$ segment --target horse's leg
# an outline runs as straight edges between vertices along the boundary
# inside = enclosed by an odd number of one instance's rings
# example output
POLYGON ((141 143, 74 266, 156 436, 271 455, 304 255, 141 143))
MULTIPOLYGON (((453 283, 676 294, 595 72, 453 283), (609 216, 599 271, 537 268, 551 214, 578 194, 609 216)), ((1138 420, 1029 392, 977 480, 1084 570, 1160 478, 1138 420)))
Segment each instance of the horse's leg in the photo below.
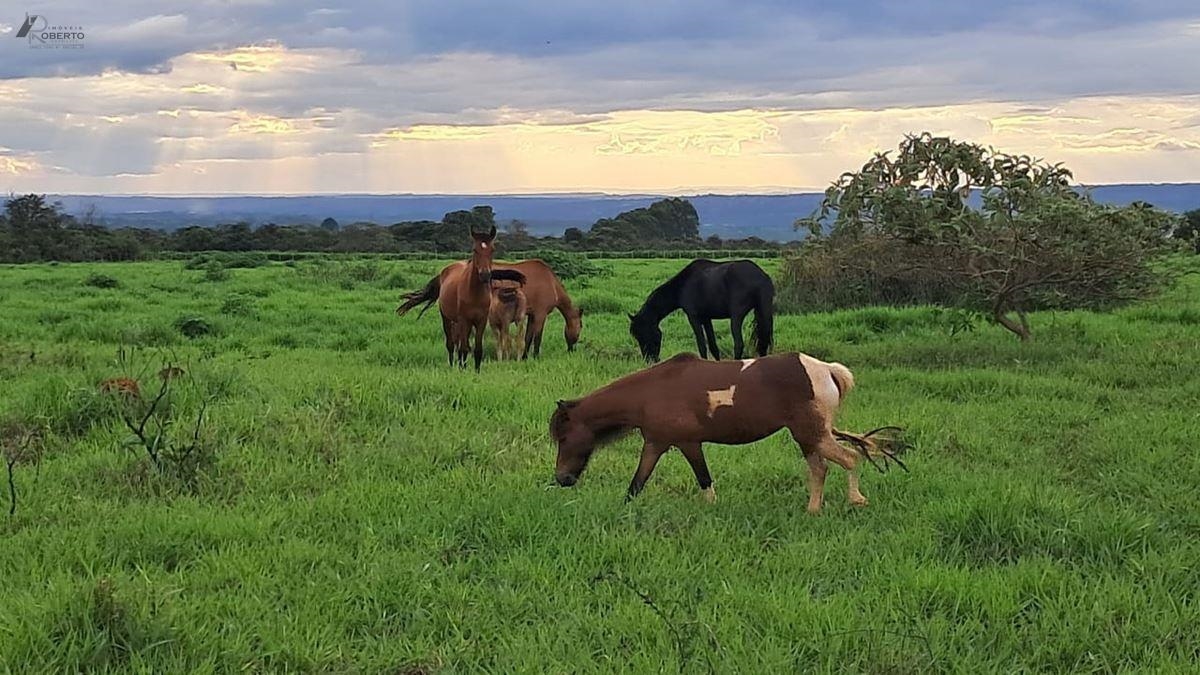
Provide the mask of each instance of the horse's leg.
POLYGON ((485 321, 480 321, 475 324, 474 329, 474 347, 473 352, 474 368, 476 372, 480 371, 483 354, 483 341, 485 321))
POLYGON ((464 320, 459 320, 455 322, 456 328, 456 338, 458 366, 465 369, 469 350, 469 342, 471 329, 471 325, 464 320))
POLYGON ((859 478, 856 468, 858 457, 851 451, 838 444, 831 435, 823 439, 819 446, 819 452, 826 459, 836 463, 845 469, 848 473, 848 500, 851 505, 858 506, 868 506, 868 500, 861 492, 859 486, 859 478))
POLYGON ((644 444, 640 462, 637 470, 629 486, 625 500, 627 502, 634 498, 643 488, 653 471, 661 456, 669 446, 656 444, 646 440, 644 444))
POLYGON ((501 330, 500 326, 494 322, 489 322, 496 344, 496 356, 497 360, 501 361, 505 359, 507 330, 501 330))
POLYGON ((453 368, 455 358, 454 325, 453 321, 443 314, 442 318, 445 341, 445 345, 448 357, 449 365, 453 368))
POLYGON ((710 503, 714 503, 716 499, 711 477, 702 450, 702 443, 686 443, 678 446, 689 463, 694 473, 699 487, 705 500, 710 503))
POLYGON ((731 313, 731 329, 734 346, 734 359, 740 359, 744 358, 743 323, 746 313, 745 311, 731 313))
POLYGON ((521 347, 526 344, 527 326, 519 321, 514 322, 517 326, 516 340, 513 344, 513 359, 515 360, 519 358, 523 359, 527 351, 521 347))
POLYGON ((526 338, 526 355, 527 357, 531 346, 535 357, 540 357, 540 349, 543 331, 547 317, 547 313, 534 313, 526 338))
POLYGON ((720 355, 714 331, 714 328, 711 320, 706 320, 704 323, 704 331, 712 354, 715 360, 720 360, 720 355))
POLYGON ((823 457, 820 452, 809 452, 805 449, 805 456, 809 466, 809 475, 808 479, 809 499, 807 510, 811 515, 819 513, 823 504, 823 497, 824 485, 827 472, 827 466, 823 457))
MULTIPOLYGON (((809 466, 808 486, 809 492, 809 500, 807 509, 810 514, 818 514, 823 504, 824 485, 827 472, 827 467, 823 453, 819 451, 824 447, 823 442, 823 437, 816 437, 811 433, 807 433, 801 428, 793 426, 789 429, 794 439, 801 449, 809 466)), ((826 436, 830 435, 825 431, 826 436)))
POLYGON ((705 340, 704 329, 704 323, 699 319, 689 314, 687 317, 694 333, 700 358, 707 358, 708 353, 705 340))
POLYGON ((533 329, 534 319, 534 315, 531 313, 527 315, 526 328, 524 332, 524 352, 523 350, 522 360, 527 359, 531 352, 531 345, 534 333, 533 329))

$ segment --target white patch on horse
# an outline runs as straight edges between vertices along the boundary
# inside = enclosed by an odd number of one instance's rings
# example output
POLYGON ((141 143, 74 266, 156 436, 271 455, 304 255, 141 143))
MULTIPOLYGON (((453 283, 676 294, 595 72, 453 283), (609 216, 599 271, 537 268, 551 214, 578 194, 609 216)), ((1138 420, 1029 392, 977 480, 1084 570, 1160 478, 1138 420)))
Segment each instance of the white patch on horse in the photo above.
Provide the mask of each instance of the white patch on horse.
POLYGON ((741 367, 740 372, 743 372, 753 365, 757 360, 752 358, 750 359, 742 359, 743 366, 741 367))
POLYGON ((708 415, 710 419, 719 407, 734 405, 734 396, 737 385, 731 385, 728 389, 716 390, 711 390, 707 392, 708 398, 708 415))
POLYGON ((488 244, 483 242, 481 242, 481 248, 485 250, 488 249, 488 244))
POLYGON ((833 379, 828 364, 805 354, 800 354, 799 358, 811 381, 815 401, 823 408, 828 411, 837 411, 840 400, 840 393, 837 385, 833 379))

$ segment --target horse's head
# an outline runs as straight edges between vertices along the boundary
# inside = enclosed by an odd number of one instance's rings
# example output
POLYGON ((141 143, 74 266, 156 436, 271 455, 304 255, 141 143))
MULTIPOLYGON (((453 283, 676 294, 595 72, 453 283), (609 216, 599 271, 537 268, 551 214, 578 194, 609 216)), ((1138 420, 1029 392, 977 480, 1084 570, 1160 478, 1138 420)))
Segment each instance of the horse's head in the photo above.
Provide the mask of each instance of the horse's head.
POLYGON ((490 283, 492 275, 492 264, 494 253, 494 242, 497 232, 494 224, 487 233, 480 233, 472 232, 473 248, 471 259, 472 268, 477 275, 479 282, 485 284, 490 283))
POLYGON ((630 333, 637 342, 643 357, 650 362, 655 362, 659 360, 661 351, 662 333, 657 322, 645 313, 629 314, 630 324, 630 333))
POLYGON ((568 351, 573 351, 580 338, 582 327, 582 318, 583 312, 582 308, 575 308, 567 313, 564 332, 568 351))
POLYGON ((571 487, 578 481, 596 447, 596 438, 590 427, 571 414, 580 402, 559 400, 550 421, 550 433, 557 446, 557 455, 555 473, 556 482, 563 487, 571 487))

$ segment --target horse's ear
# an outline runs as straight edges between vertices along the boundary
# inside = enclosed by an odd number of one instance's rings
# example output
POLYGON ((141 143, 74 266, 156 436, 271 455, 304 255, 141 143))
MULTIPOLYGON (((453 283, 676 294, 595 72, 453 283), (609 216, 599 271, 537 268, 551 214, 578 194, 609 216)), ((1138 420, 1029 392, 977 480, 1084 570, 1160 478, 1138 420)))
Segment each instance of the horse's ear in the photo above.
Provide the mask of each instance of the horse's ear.
POLYGON ((635 319, 635 315, 631 313, 627 313, 628 317, 631 322, 635 319))

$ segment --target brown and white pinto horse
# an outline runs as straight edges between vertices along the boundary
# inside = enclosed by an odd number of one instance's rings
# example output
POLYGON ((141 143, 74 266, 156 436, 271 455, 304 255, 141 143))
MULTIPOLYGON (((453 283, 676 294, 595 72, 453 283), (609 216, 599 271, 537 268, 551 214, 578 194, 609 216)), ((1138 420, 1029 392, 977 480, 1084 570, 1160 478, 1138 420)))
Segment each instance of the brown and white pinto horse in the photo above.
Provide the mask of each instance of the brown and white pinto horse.
POLYGON ((737 445, 755 442, 785 427, 800 447, 809 464, 809 513, 821 510, 828 459, 849 471, 849 503, 865 507, 867 500, 860 491, 856 467, 859 456, 838 442, 852 442, 866 457, 879 453, 890 459, 904 446, 892 438, 877 444, 869 438, 875 431, 862 436, 836 430, 833 425, 837 410, 854 383, 852 373, 842 364, 826 363, 800 353, 790 353, 752 359, 712 362, 687 353, 627 376, 575 401, 560 401, 550 421, 550 433, 557 446, 556 481, 565 488, 575 484, 597 446, 638 428, 644 440, 641 460, 627 492, 627 500, 639 494, 663 454, 673 446, 680 449, 691 466, 705 499, 715 501, 715 494, 702 449, 702 442, 737 445))
POLYGON ((491 283, 493 279, 515 281, 522 284, 526 281, 524 275, 514 270, 492 270, 496 229, 493 225, 487 234, 472 232, 473 246, 471 259, 449 264, 421 290, 404 296, 404 301, 395 311, 402 316, 421 302, 427 302, 426 308, 436 299, 442 316, 445 344, 450 364, 458 363, 460 367, 466 367, 470 336, 474 333, 474 369, 479 372, 483 353, 483 340, 492 300, 491 283))

